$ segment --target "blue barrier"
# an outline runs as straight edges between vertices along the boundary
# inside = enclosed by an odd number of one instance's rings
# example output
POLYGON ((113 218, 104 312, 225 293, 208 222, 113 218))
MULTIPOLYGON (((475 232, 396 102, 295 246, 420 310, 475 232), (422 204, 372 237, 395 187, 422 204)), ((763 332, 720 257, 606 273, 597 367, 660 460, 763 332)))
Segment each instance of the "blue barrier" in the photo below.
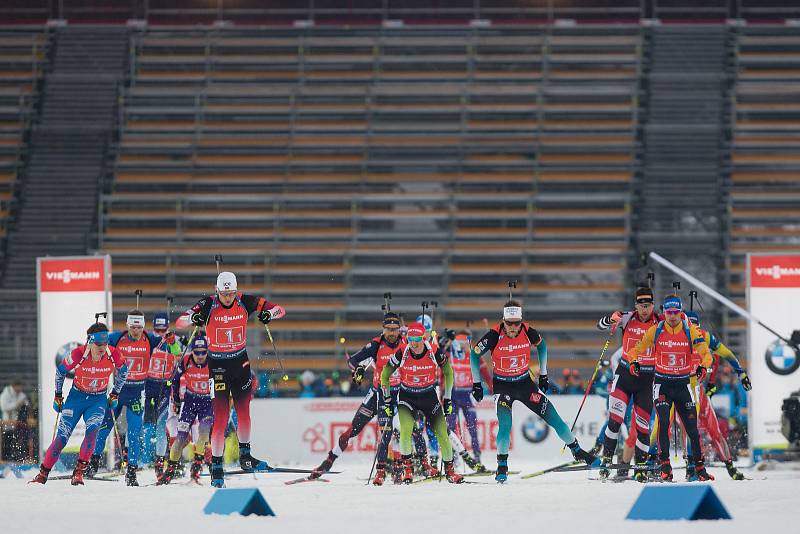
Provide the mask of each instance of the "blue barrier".
POLYGON ((707 519, 732 519, 710 485, 702 484, 693 485, 647 485, 642 491, 625 519, 640 520, 669 520, 686 519, 690 520, 707 519))
POLYGON ((236 513, 246 516, 252 514, 263 516, 275 516, 275 514, 269 506, 260 491, 256 488, 246 488, 240 489, 218 489, 206 505, 204 509, 204 514, 221 514, 226 515, 236 513))

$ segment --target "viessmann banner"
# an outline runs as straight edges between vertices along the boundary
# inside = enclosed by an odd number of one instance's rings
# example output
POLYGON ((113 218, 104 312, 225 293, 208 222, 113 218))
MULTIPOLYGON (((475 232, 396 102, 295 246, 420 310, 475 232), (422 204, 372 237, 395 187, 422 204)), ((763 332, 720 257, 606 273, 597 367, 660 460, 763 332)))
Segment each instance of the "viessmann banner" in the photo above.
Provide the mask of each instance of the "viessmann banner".
MULTIPOLYGON (((296 463, 315 466, 322 460, 338 438, 349 426, 353 416, 361 403, 361 398, 320 398, 316 399, 256 399, 251 403, 252 439, 256 451, 278 464, 296 463)), ((519 403, 515 403, 513 411, 513 426, 511 444, 511 454, 514 461, 540 461, 559 463, 571 458, 569 451, 561 453, 563 444, 554 431, 540 418, 519 403)), ((586 450, 591 448, 605 420, 606 408, 605 399, 589 395, 575 430, 575 435, 586 450)), ((485 400, 477 406, 477 427, 483 455, 489 464, 493 465, 496 449, 497 421, 493 402, 485 400)), ((377 425, 375 419, 353 440, 340 462, 363 463, 372 461, 378 439, 377 425)), ((549 396, 564 420, 571 424, 583 395, 549 396)), ((462 415, 461 420, 465 447, 470 450, 470 441, 462 415)))
MULTIPOLYGON (((753 322, 748 322, 748 369, 753 385, 749 401, 749 428, 750 444, 754 461, 758 461, 766 451, 785 448, 788 444, 781 432, 781 412, 782 400, 800 387, 800 359, 793 349, 770 332, 753 322)), ((800 320, 797 311, 797 304, 800 300, 800 254, 787 255, 748 254, 747 304, 750 312, 777 332, 788 338, 794 330, 800 330, 800 320)))
MULTIPOLYGON (((107 324, 111 324, 111 259, 108 255, 80 257, 43 257, 37 259, 39 378, 39 388, 42 408, 40 412, 40 456, 50 444, 57 414, 49 407, 55 391, 55 367, 72 349, 85 342, 87 329, 94 320, 94 313, 108 312, 107 324)), ((78 446, 83 439, 85 428, 82 420, 75 429, 67 446, 78 446)), ((63 392, 66 397, 71 386, 71 379, 65 382, 63 392)))

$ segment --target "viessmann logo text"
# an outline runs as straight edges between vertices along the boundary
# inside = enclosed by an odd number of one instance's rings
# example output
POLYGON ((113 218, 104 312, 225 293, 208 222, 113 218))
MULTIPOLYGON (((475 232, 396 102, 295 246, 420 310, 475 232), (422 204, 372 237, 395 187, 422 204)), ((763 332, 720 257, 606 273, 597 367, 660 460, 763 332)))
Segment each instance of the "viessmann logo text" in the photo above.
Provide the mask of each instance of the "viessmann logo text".
POLYGON ((776 264, 770 267, 756 267, 755 271, 757 275, 770 277, 775 280, 779 280, 784 277, 793 277, 800 276, 800 267, 783 267, 780 265, 776 264))
POLYGON ((48 281, 61 281, 65 284, 69 284, 73 281, 101 280, 101 272, 97 271, 74 271, 69 269, 65 269, 61 271, 46 272, 45 276, 48 281))

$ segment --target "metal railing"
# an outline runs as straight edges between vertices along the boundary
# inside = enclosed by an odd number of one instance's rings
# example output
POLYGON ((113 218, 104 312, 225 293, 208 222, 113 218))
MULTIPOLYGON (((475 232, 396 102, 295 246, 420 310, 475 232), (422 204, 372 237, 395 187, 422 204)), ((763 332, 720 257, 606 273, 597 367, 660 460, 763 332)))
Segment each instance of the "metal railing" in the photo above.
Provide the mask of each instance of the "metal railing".
POLYGON ((717 20, 745 18, 800 18, 800 5, 788 3, 781 5, 767 5, 761 0, 622 0, 598 6, 593 0, 576 0, 569 2, 554 0, 532 0, 516 5, 488 0, 479 0, 435 7, 421 7, 417 4, 400 0, 376 0, 360 3, 356 8, 349 0, 327 1, 322 8, 313 0, 298 1, 288 0, 217 0, 213 2, 204 2, 202 7, 187 7, 185 2, 158 2, 158 6, 152 6, 150 0, 132 0, 114 5, 100 0, 88 1, 60 0, 29 0, 14 6, 0 6, 0 23, 5 19, 12 21, 17 17, 22 20, 34 18, 48 19, 124 21, 129 19, 186 22, 214 22, 259 19, 281 21, 305 20, 316 21, 355 20, 378 23, 386 20, 445 21, 529 19, 551 22, 558 19, 631 20, 660 18, 686 20, 717 20))

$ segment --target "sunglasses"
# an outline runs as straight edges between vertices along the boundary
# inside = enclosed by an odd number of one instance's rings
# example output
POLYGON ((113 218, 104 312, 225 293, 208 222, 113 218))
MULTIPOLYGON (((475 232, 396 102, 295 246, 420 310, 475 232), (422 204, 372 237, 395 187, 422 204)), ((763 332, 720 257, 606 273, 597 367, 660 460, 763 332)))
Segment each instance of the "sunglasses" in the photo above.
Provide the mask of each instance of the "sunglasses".
POLYGON ((665 315, 673 316, 681 314, 682 311, 680 310, 664 310, 665 315))
POLYGON ((193 353, 198 356, 203 356, 207 355, 207 351, 205 350, 199 351, 201 350, 194 350, 193 353))
POLYGON ((505 326, 511 328, 515 328, 521 326, 522 323, 520 322, 512 322, 504 321, 505 326))
POLYGON ((411 342, 419 342, 423 341, 424 337, 422 336, 408 336, 408 340, 411 342))

